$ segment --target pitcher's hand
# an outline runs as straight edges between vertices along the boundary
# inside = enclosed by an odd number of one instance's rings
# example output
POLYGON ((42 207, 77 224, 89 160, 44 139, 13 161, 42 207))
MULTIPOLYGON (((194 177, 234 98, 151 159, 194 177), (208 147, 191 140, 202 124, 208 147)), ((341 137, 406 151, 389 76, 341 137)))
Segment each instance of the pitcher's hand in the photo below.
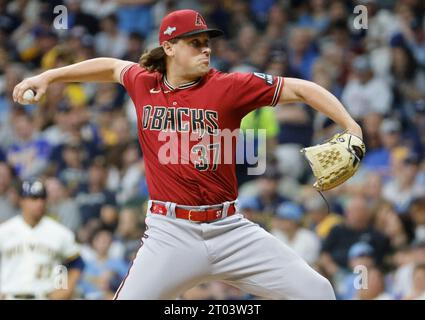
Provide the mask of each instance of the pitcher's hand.
POLYGON ((13 100, 18 103, 23 104, 34 103, 38 103, 42 97, 45 93, 49 84, 47 76, 42 74, 25 79, 15 86, 13 93, 13 100), (29 101, 24 98, 24 92, 30 89, 33 90, 35 94, 34 98, 29 101))

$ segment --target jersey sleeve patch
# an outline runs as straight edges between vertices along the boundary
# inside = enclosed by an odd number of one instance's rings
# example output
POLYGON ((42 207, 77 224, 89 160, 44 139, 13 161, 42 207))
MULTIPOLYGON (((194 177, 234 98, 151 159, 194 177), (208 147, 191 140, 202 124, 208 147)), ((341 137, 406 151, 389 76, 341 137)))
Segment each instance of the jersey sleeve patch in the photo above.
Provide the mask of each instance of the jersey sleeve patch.
POLYGON ((267 85, 272 86, 274 83, 274 77, 272 75, 263 73, 254 72, 253 74, 257 77, 264 80, 267 85))

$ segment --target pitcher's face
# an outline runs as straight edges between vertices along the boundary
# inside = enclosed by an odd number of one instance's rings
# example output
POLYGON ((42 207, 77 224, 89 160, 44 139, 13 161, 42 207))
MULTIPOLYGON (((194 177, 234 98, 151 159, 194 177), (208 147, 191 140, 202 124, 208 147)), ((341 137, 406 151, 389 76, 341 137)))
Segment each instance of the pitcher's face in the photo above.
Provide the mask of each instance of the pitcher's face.
POLYGON ((205 34, 201 34, 183 38, 171 45, 172 54, 176 65, 186 72, 191 77, 199 77, 205 75, 210 69, 210 54, 211 56, 210 40, 208 35, 204 33, 205 34))

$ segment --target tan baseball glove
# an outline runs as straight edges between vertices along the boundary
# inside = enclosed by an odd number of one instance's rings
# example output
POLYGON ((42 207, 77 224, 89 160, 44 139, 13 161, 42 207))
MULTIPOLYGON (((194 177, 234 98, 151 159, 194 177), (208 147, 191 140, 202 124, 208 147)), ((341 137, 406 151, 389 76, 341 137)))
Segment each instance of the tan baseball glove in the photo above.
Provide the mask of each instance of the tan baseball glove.
POLYGON ((301 149, 301 151, 307 159, 317 180, 313 185, 317 190, 322 191, 329 190, 343 183, 355 174, 359 167, 361 161, 365 154, 366 149, 362 139, 345 131, 335 135, 329 140, 321 144, 301 149))

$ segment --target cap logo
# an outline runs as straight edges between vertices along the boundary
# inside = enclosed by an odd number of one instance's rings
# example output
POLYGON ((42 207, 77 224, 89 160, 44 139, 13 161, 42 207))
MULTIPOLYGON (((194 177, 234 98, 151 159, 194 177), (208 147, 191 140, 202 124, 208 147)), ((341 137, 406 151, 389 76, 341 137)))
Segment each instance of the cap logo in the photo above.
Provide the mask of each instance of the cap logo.
POLYGON ((202 16, 198 13, 196 16, 195 25, 198 26, 206 26, 206 23, 202 16))
POLYGON ((33 194, 37 194, 41 192, 42 192, 43 188, 43 186, 41 182, 37 181, 36 180, 30 188, 30 193, 33 194))
POLYGON ((172 27, 168 26, 167 28, 163 33, 164 35, 168 35, 171 36, 173 32, 177 31, 176 30, 176 27, 172 27))

